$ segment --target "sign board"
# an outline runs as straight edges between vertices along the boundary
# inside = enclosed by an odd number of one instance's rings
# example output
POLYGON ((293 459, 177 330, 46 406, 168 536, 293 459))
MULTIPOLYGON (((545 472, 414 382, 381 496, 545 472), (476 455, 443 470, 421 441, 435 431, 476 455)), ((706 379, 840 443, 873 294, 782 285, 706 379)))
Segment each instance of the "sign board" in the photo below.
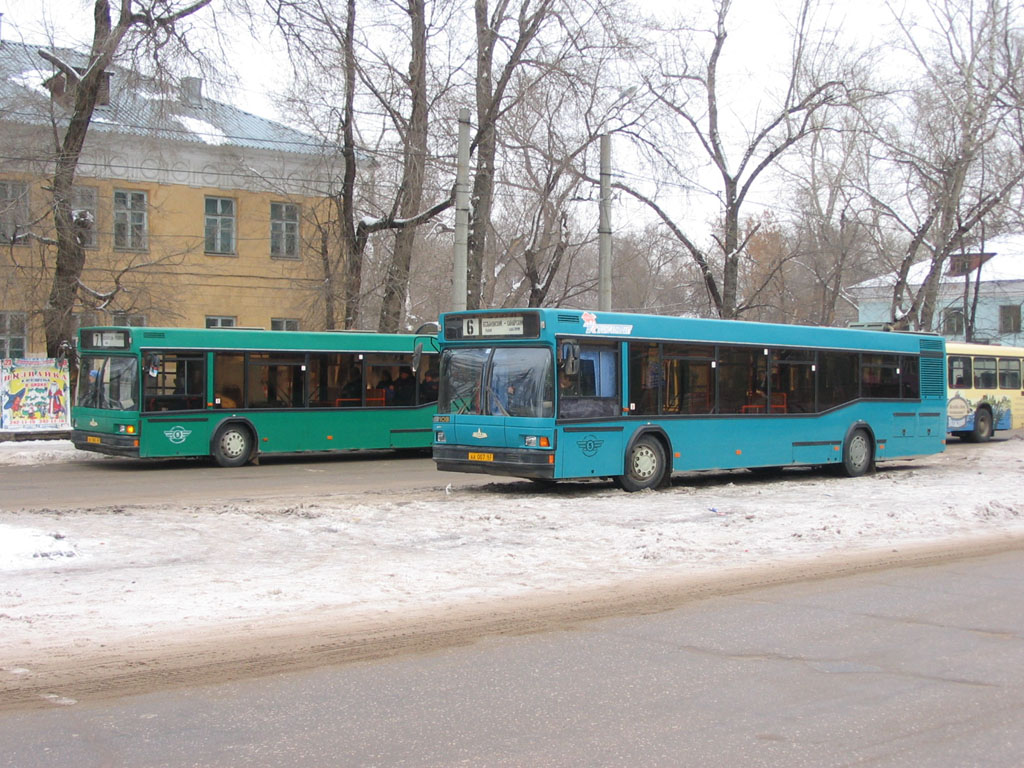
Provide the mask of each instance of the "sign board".
POLYGON ((21 432, 33 431, 65 430, 70 428, 70 394, 68 364, 66 360, 58 361, 51 359, 9 359, 0 359, 0 430, 21 432))

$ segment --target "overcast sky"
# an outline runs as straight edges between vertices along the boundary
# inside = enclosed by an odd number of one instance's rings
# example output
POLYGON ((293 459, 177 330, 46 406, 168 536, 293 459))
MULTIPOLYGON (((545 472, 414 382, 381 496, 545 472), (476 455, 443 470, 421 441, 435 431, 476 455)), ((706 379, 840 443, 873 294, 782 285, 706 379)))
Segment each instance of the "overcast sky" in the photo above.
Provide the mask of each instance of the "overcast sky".
MULTIPOLYGON (((92 0, 45 0, 31 4, 23 0, 0 0, 4 39, 42 44, 53 37, 58 44, 83 48, 88 46, 92 31, 91 16, 92 0)), ((734 0, 731 18, 729 45, 733 55, 738 49, 748 53, 747 62, 740 65, 754 74, 764 71, 766 61, 773 56, 785 55, 788 26, 794 15, 798 0, 734 0)), ((254 41, 248 29, 239 25, 235 37, 239 45, 239 60, 244 66, 240 85, 232 92, 217 95, 269 118, 278 118, 266 91, 284 87, 287 79, 287 66, 281 64, 281 59, 266 53, 270 40, 254 41)), ((877 39, 882 27, 878 21, 888 19, 889 12, 882 10, 886 0, 858 0, 857 4, 824 2, 818 16, 865 42, 877 39)), ((673 13, 678 6, 678 0, 633 0, 642 9, 651 13, 673 13)), ((907 0, 899 5, 916 5, 920 0, 907 0)))
MULTIPOLYGON (((721 63, 720 82, 728 86, 723 90, 735 101, 740 119, 732 130, 743 143, 756 117, 766 112, 751 106, 763 100, 768 89, 781 87, 783 80, 764 81, 777 69, 771 62, 783 62, 789 56, 789 36, 800 0, 734 0, 730 16, 727 49, 721 63)), ((290 70, 283 54, 274 54, 271 41, 254 41, 248 28, 238 23, 236 38, 237 81, 230 86, 230 72, 220 85, 207 79, 204 93, 270 119, 289 122, 274 106, 273 93, 285 89, 290 70)), ((4 39, 43 44, 52 36, 59 45, 87 48, 92 34, 91 12, 93 0, 43 0, 37 4, 21 0, 0 0, 4 39)), ((822 1, 816 12, 816 21, 841 30, 845 39, 863 44, 878 43, 891 29, 887 0, 860 0, 856 3, 822 1)), ((707 227, 718 207, 714 197, 666 188, 658 192, 660 205, 676 212, 677 220, 688 222, 688 227, 696 232, 707 227)), ((769 178, 762 179, 747 200, 746 215, 755 215, 758 208, 775 208, 780 200, 769 178)), ((620 199, 613 214, 613 229, 620 229, 622 222, 646 220, 650 214, 645 208, 635 209, 633 201, 620 199)), ((680 7, 679 0, 633 0, 642 9, 653 14, 672 14, 680 7)), ((612 146, 614 168, 633 168, 626 141, 617 141, 612 146)), ((920 7, 924 0, 888 0, 899 7, 920 7)), ((689 13, 693 7, 704 8, 710 20, 711 0, 700 0, 700 4, 687 5, 689 13)), ((710 176, 707 185, 717 187, 719 182, 710 176)), ((452 143, 454 152, 455 131, 452 125, 452 143)))

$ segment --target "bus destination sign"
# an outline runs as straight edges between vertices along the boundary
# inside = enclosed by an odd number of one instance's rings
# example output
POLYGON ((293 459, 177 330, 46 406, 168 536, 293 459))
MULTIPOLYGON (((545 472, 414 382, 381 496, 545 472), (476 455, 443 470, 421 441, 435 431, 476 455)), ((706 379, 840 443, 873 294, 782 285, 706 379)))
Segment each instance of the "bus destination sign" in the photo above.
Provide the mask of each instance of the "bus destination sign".
POLYGON ((83 346, 89 349, 128 349, 130 344, 129 336, 129 332, 124 330, 97 330, 88 332, 83 334, 83 346))
POLYGON ((463 337, 471 337, 476 336, 487 337, 502 336, 500 337, 522 336, 524 332, 523 317, 519 316, 497 317, 468 317, 463 319, 463 337))
POLYGON ((531 312, 522 312, 518 313, 450 315, 445 320, 444 337, 449 340, 500 339, 538 338, 540 325, 537 313, 531 312))

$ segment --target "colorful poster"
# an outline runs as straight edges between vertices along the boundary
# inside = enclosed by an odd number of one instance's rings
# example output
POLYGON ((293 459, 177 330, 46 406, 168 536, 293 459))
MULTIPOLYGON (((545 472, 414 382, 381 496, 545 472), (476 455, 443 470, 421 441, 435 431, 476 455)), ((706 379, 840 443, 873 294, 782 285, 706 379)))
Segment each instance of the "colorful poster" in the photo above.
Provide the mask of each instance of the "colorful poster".
POLYGON ((58 362, 52 359, 2 359, 0 363, 0 396, 2 403, 0 414, 0 431, 28 431, 61 430, 70 429, 69 410, 69 377, 67 361, 58 362))

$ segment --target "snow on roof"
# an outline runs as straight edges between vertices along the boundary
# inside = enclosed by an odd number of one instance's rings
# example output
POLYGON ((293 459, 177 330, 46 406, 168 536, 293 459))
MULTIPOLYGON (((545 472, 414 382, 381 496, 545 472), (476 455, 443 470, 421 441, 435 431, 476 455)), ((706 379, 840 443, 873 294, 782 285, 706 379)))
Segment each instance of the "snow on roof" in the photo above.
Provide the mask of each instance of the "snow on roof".
MULTIPOLYGON (((986 253, 996 254, 982 265, 980 272, 982 282, 997 282, 1024 281, 1024 235, 1014 235, 986 242, 982 250, 986 253)), ((851 287, 853 289, 889 288, 895 284, 896 275, 891 273, 866 280, 851 287)), ((913 264, 908 273, 908 285, 921 285, 929 272, 930 262, 923 261, 913 264)), ((948 264, 941 279, 942 283, 963 283, 963 274, 950 275, 948 264)), ((972 272, 972 280, 978 273, 972 272)))
MULTIPOLYGON (((152 80, 129 78, 126 70, 115 65, 111 68, 110 104, 96 106, 91 127, 101 132, 144 136, 174 141, 253 148, 304 154, 317 154, 321 149, 315 138, 279 123, 256 116, 228 104, 204 97, 197 104, 184 102, 177 93, 162 91, 152 80)), ((56 71, 39 56, 40 47, 4 40, 0 44, 0 101, 5 119, 30 125, 50 123, 52 107, 56 106, 58 117, 62 115, 59 102, 52 99, 43 83, 53 77, 56 71)), ((85 55, 71 49, 50 48, 53 53, 72 66, 83 67, 88 63, 85 55)))
POLYGON ((216 145, 229 144, 231 139, 221 130, 207 121, 183 115, 178 115, 174 118, 179 122, 187 129, 191 131, 201 138, 205 143, 216 145))

